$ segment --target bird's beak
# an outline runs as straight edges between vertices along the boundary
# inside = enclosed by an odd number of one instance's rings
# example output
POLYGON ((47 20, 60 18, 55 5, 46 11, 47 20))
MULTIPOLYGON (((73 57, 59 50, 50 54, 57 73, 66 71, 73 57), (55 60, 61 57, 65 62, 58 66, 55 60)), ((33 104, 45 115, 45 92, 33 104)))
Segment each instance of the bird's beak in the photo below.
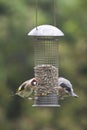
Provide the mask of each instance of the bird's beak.
POLYGON ((71 92, 70 95, 76 98, 80 97, 79 96, 73 92, 71 92))

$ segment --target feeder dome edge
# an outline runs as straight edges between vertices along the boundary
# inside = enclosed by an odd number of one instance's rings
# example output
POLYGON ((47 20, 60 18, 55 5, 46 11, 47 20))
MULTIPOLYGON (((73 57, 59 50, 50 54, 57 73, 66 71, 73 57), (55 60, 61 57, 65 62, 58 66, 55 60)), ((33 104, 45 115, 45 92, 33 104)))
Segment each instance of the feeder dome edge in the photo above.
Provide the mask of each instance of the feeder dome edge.
POLYGON ((38 26, 32 29, 28 34, 30 36, 47 36, 45 37, 50 36, 51 37, 52 36, 53 37, 64 36, 64 34, 61 30, 54 26, 50 25, 42 25, 38 26))

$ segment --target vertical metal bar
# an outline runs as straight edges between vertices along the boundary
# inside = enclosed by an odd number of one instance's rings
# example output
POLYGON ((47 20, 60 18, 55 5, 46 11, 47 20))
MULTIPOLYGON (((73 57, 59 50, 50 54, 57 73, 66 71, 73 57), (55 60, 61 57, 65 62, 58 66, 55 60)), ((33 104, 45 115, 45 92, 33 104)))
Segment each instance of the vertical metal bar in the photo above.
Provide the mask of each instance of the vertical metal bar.
POLYGON ((38 20, 38 0, 36 0, 36 29, 37 31, 37 26, 38 22, 37 24, 38 20))
POLYGON ((54 22, 53 20, 54 24, 53 22, 54 26, 56 26, 56 5, 55 0, 53 0, 53 18, 54 22))

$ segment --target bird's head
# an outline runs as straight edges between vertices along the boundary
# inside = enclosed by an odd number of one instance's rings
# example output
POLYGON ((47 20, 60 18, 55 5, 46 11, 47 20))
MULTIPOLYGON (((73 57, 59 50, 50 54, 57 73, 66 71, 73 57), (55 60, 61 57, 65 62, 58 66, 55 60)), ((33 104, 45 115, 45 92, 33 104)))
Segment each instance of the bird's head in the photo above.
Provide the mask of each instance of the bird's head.
POLYGON ((75 94, 73 90, 72 85, 69 80, 68 80, 64 78, 62 78, 60 77, 58 82, 59 86, 61 86, 67 94, 69 94, 74 97, 78 97, 79 96, 75 94))
POLYGON ((78 96, 79 95, 75 94, 71 85, 69 86, 65 85, 67 84, 61 83, 60 86, 63 87, 66 93, 71 95, 73 97, 77 98, 78 96))
POLYGON ((36 78, 32 78, 34 79, 30 79, 32 80, 30 81, 32 86, 36 86, 37 84, 37 79, 36 78))

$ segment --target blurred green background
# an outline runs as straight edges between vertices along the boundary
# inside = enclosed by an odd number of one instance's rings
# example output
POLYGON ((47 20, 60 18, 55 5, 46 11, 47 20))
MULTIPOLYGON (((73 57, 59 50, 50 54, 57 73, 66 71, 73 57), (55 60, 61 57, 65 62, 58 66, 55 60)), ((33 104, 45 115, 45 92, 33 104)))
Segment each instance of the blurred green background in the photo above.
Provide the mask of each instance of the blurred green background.
MULTIPOLYGON (((87 130, 87 94, 86 96, 87 90, 87 33, 87 0, 55 0, 56 4, 55 8, 56 14, 56 25, 59 29, 63 31, 66 36, 59 38, 59 68, 60 76, 65 77, 70 80, 73 85, 75 91, 79 96, 78 100, 71 97, 64 100, 60 102, 61 106, 60 108, 33 108, 32 106, 33 102, 21 98, 17 96, 10 96, 11 93, 15 91, 20 84, 26 80, 32 78, 34 74, 33 69, 34 65, 33 48, 33 43, 27 34, 30 30, 36 26, 36 9, 35 0, 0 0, 0 130, 87 130)), ((53 24, 53 0, 39 0, 38 9, 38 25, 45 24, 53 24)))

